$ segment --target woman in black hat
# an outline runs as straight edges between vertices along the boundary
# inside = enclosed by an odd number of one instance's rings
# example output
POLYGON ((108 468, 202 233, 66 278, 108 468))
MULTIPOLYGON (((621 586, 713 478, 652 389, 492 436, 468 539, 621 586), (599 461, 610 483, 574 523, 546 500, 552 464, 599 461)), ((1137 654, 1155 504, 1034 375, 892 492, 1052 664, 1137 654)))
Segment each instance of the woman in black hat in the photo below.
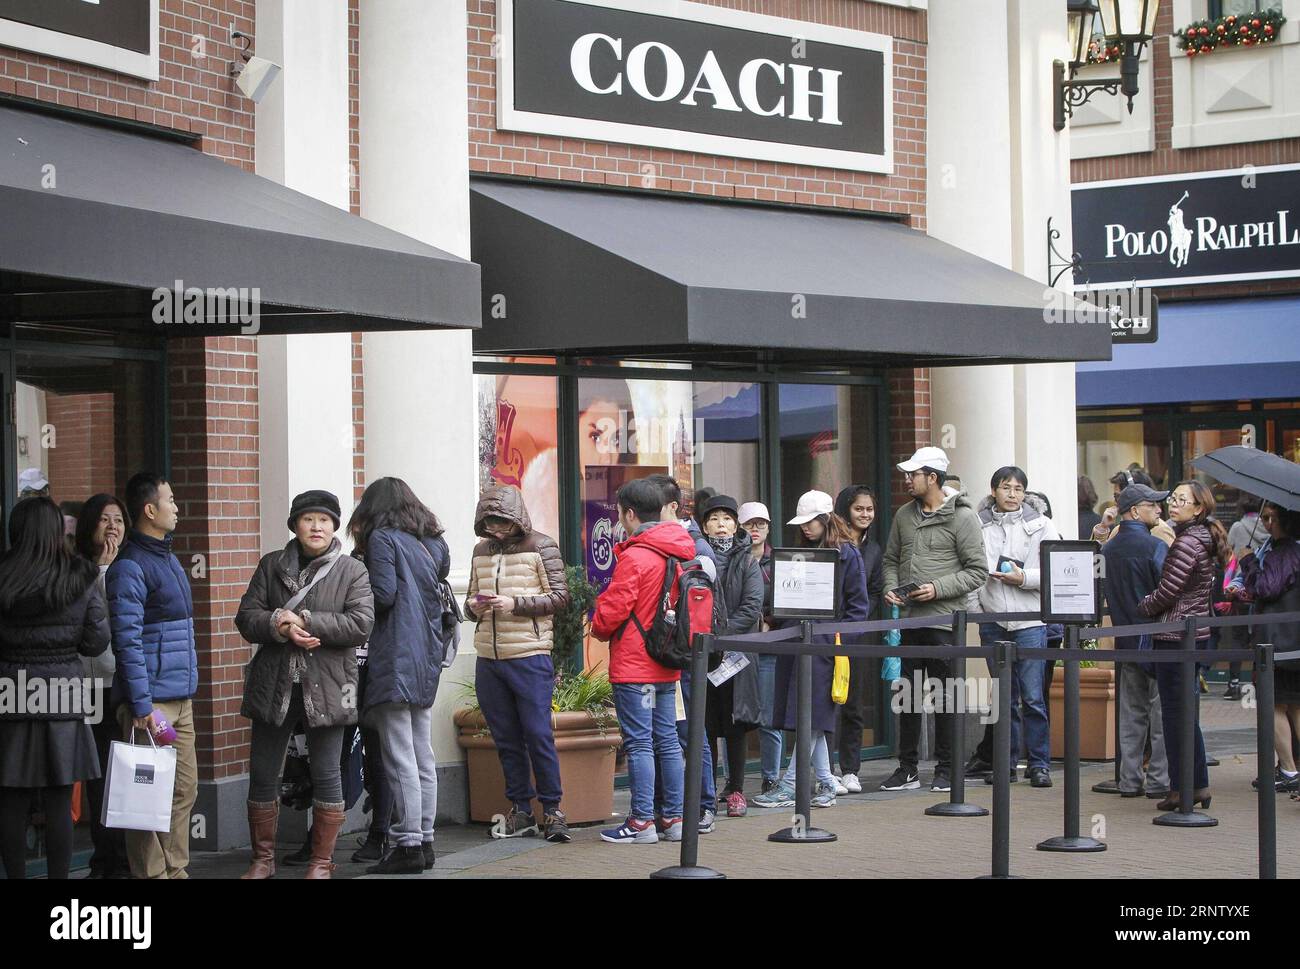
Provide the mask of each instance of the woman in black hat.
MULTIPOLYGON (((764 582, 757 562, 750 553, 751 539, 749 533, 739 528, 738 506, 733 497, 711 493, 698 507, 697 514, 714 555, 717 568, 716 589, 725 606, 726 626, 716 631, 723 636, 739 635, 757 631, 760 627, 764 597, 764 582)), ((743 792, 747 749, 746 734, 761 722, 757 654, 740 653, 749 663, 720 686, 708 685, 706 705, 706 725, 710 744, 715 745, 719 738, 725 740, 728 784, 717 799, 726 803, 728 816, 737 817, 746 815, 747 805, 743 792)))
POLYGON ((341 523, 339 501, 332 493, 318 490, 302 493, 293 500, 287 526, 295 534, 283 550, 264 555, 240 604, 235 622, 244 638, 258 647, 246 670, 241 715, 253 720, 248 811, 253 861, 244 879, 261 879, 273 876, 281 773, 291 732, 300 720, 306 727, 313 787, 312 851, 305 878, 328 879, 333 870, 332 853, 345 816, 340 771, 341 746, 346 725, 357 723, 358 704, 356 648, 366 642, 374 622, 374 601, 366 568, 358 559, 344 554, 335 533, 341 523))

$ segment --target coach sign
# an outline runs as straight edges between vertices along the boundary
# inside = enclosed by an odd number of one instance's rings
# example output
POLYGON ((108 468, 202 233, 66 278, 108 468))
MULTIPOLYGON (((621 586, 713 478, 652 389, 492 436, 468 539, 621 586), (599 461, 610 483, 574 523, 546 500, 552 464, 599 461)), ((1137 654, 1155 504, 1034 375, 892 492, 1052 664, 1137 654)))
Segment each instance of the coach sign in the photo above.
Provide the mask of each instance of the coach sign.
POLYGON ((664 0, 499 0, 497 100, 499 128, 723 155, 885 173, 892 171, 892 38, 693 3, 664 0))
POLYGON ((1284 165, 1152 178, 1078 184, 1072 188, 1073 246, 1082 258, 1083 276, 1091 286, 1119 283, 1151 286, 1215 281, 1300 277, 1300 165, 1284 165))
POLYGON ((159 0, 0 0, 0 46, 7 46, 75 61, 150 80, 158 80, 159 0))

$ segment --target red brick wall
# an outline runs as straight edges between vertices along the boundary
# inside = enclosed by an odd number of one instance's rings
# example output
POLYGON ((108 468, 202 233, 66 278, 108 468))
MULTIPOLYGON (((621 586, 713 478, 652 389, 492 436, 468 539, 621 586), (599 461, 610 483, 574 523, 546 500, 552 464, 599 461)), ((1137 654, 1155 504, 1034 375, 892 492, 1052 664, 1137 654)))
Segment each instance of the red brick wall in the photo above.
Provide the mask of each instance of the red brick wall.
POLYGON ((226 70, 234 54, 230 43, 231 26, 253 37, 255 28, 253 0, 160 0, 160 80, 155 83, 121 75, 108 70, 0 46, 0 92, 172 128, 202 136, 202 148, 207 153, 236 162, 251 170, 254 149, 253 130, 254 103, 235 90, 226 70), (203 58, 195 57, 195 38, 203 38, 203 58))
POLYGON ((199 657, 200 691, 195 699, 200 775, 205 781, 247 773, 249 722, 238 716, 242 687, 242 668, 252 653, 233 625, 238 602, 259 559, 260 527, 258 492, 258 402, 256 340, 250 336, 176 340, 169 346, 172 437, 172 483, 182 509, 174 550, 191 576, 199 657))
POLYGON ((585 140, 496 130, 495 65, 490 48, 496 25, 496 0, 469 0, 469 106, 470 172, 490 172, 556 181, 573 181, 623 187, 632 186, 735 198, 847 208, 907 216, 912 227, 925 229, 926 156, 925 151, 925 98, 926 18, 923 12, 856 0, 705 0, 715 5, 799 20, 894 35, 894 131, 895 173, 889 176, 585 140), (642 167, 648 163, 654 168, 649 174, 642 167))
MULTIPOLYGON (((921 447, 933 444, 930 405, 930 370, 926 368, 912 369, 896 369, 887 371, 887 382, 889 409, 890 452, 893 465, 906 460, 921 447)), ((892 503, 896 510, 910 498, 900 486, 891 487, 892 503)), ((895 475, 892 465, 885 473, 895 475)))
MULTIPOLYGON (((114 400, 112 393, 84 394, 66 394, 46 393, 46 422, 53 427, 55 447, 48 450, 48 477, 51 483, 51 493, 56 501, 81 500, 100 492, 114 492, 116 479, 115 449, 114 400)), ((29 442, 29 448, 39 447, 40 442, 29 442)))
MULTIPOLYGON (((350 204, 352 214, 359 215, 361 203, 359 172, 360 165, 359 142, 359 37, 360 33, 359 0, 349 0, 349 148, 352 182, 350 204)), ((365 461, 364 388, 363 342, 361 333, 352 333, 352 379, 354 446, 353 465, 354 471, 353 502, 359 501, 365 485, 364 475, 365 461)))

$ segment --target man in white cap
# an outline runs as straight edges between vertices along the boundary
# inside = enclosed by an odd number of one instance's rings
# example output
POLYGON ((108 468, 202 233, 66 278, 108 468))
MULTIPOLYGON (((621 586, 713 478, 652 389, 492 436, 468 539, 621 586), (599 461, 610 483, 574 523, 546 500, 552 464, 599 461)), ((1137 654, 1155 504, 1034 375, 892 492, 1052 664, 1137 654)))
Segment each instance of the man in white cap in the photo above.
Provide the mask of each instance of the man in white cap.
MULTIPOLYGON (((968 595, 983 586, 989 576, 980 521, 964 493, 947 494, 944 489, 949 458, 941 448, 923 447, 908 460, 897 465, 906 477, 912 501, 894 516, 883 559, 886 604, 900 606, 900 616, 944 615, 965 607, 968 595), (913 585, 902 597, 894 590, 913 585)), ((934 626, 909 631, 903 636, 902 679, 907 685, 932 677, 947 681, 952 664, 946 659, 909 658, 906 645, 952 645, 951 626, 937 621, 934 626)), ((919 789, 918 750, 922 720, 922 697, 914 696, 907 712, 900 713, 899 769, 881 785, 882 790, 919 789)), ((954 712, 936 713, 936 767, 931 790, 950 791, 950 746, 954 712)))
POLYGON ((39 468, 31 467, 20 472, 18 479, 18 494, 19 498, 34 496, 49 496, 49 482, 39 468))

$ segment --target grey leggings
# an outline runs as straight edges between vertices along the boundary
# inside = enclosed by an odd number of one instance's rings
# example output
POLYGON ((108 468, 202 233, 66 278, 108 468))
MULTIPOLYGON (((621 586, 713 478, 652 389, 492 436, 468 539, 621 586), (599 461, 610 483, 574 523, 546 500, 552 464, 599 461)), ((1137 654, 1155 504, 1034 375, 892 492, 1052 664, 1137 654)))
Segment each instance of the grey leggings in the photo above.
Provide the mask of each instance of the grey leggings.
MULTIPOLYGON (((252 726, 249 801, 266 803, 278 800, 280 783, 289 741, 298 722, 305 720, 301 686, 295 683, 287 714, 280 726, 254 720, 252 726)), ((340 765, 344 725, 306 729, 314 801, 324 804, 337 804, 343 802, 340 765)))

